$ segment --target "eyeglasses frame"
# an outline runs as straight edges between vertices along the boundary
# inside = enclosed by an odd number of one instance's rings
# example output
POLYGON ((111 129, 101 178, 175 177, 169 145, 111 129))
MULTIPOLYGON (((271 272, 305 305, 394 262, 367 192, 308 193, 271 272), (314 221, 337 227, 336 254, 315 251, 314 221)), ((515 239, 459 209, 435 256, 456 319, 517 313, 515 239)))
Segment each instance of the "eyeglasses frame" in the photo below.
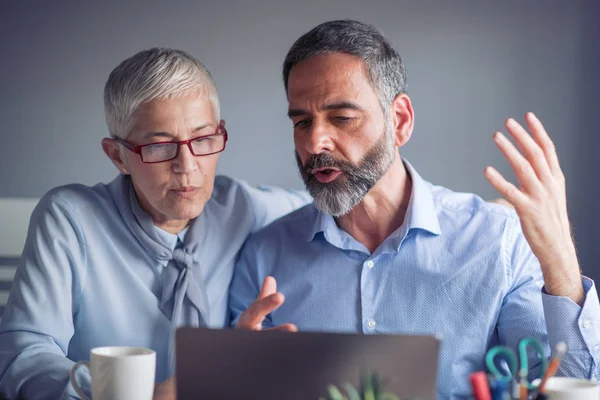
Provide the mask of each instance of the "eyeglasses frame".
POLYGON ((141 160, 143 163, 152 164, 160 163, 170 161, 178 157, 181 145, 187 145, 192 155, 197 156, 206 156, 219 153, 225 150, 226 145, 228 138, 228 133, 224 125, 220 124, 214 134, 198 136, 184 141, 170 141, 151 143, 143 145, 137 145, 119 137, 113 135, 112 138, 129 150, 139 155, 141 160), (144 161, 142 153, 142 149, 145 147, 162 144, 177 144, 177 149, 174 157, 165 160, 148 162, 150 161, 144 161), (217 151, 205 154, 195 154, 195 153, 190 143, 196 140, 202 138, 214 137, 215 136, 224 136, 223 148, 217 151))

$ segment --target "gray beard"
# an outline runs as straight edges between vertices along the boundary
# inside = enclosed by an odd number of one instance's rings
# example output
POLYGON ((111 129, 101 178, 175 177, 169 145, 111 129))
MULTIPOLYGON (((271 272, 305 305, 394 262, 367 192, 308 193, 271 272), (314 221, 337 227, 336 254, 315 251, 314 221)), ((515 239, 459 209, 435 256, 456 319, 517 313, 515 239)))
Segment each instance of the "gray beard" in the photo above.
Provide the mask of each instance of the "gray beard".
POLYGON ((295 154, 300 174, 308 191, 313 198, 313 203, 316 208, 325 213, 334 217, 340 217, 348 213, 363 200, 366 195, 389 169, 395 157, 395 148, 391 131, 387 128, 381 138, 366 154, 360 162, 356 165, 350 162, 336 159, 328 153, 321 153, 310 156, 305 165, 303 165, 297 152, 295 154), (314 168, 335 167, 344 173, 330 183, 321 183, 310 173, 314 168))

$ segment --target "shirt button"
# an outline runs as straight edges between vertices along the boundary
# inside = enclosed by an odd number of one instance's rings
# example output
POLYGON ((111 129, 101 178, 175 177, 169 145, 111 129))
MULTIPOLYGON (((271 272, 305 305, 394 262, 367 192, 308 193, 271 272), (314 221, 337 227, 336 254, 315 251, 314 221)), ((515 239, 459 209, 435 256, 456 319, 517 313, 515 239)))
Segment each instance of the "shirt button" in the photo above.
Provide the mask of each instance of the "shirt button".
POLYGON ((374 262, 371 260, 370 260, 365 263, 365 264, 368 269, 372 269, 374 265, 374 262))
POLYGON ((600 345, 595 345, 593 349, 595 352, 598 352, 599 348, 600 350, 600 345))
POLYGON ((591 324, 590 320, 588 320, 586 319, 583 323, 583 327, 586 329, 590 328, 591 324))
POLYGON ((375 329, 376 325, 376 323, 373 319, 369 319, 367 324, 370 330, 371 328, 371 330, 375 329))

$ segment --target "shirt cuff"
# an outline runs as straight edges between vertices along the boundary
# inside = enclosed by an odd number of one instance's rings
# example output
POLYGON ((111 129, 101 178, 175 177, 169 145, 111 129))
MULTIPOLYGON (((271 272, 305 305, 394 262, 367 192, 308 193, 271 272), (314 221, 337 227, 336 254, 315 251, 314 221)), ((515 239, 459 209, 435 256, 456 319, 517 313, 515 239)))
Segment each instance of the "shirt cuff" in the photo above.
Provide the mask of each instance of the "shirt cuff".
POLYGON ((542 288, 542 300, 548 335, 548 342, 553 350, 558 342, 565 342, 569 351, 588 350, 596 360, 600 349, 600 305, 594 281, 582 275, 582 282, 585 294, 583 306, 581 307, 566 296, 554 296, 547 294, 542 288))

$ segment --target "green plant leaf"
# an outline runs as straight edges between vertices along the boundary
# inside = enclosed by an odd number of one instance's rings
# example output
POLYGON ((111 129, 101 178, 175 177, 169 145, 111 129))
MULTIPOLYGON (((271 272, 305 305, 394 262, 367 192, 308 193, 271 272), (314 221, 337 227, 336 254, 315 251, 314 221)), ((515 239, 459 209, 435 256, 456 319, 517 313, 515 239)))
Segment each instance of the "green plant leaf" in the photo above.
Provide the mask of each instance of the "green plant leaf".
POLYGON ((363 399, 366 400, 377 400, 375 394, 370 386, 368 389, 364 390, 363 395, 363 399))
POLYGON ((348 395, 348 400, 362 400, 359 392, 350 383, 346 383, 343 385, 348 395))
POLYGON ((381 392, 382 388, 382 383, 378 373, 373 373, 370 378, 373 389, 373 391, 376 397, 378 397, 381 392))
POLYGON ((344 393, 334 385, 330 384, 327 388, 329 395, 326 399, 322 398, 318 400, 401 400, 398 396, 391 392, 384 392, 384 388, 389 381, 382 379, 378 373, 362 373, 360 389, 358 389, 348 382, 344 383, 342 386, 344 393), (345 396, 346 393, 348 397, 345 396))
POLYGON ((327 389, 329 394, 330 400, 346 400, 345 398, 335 385, 329 385, 327 389))

